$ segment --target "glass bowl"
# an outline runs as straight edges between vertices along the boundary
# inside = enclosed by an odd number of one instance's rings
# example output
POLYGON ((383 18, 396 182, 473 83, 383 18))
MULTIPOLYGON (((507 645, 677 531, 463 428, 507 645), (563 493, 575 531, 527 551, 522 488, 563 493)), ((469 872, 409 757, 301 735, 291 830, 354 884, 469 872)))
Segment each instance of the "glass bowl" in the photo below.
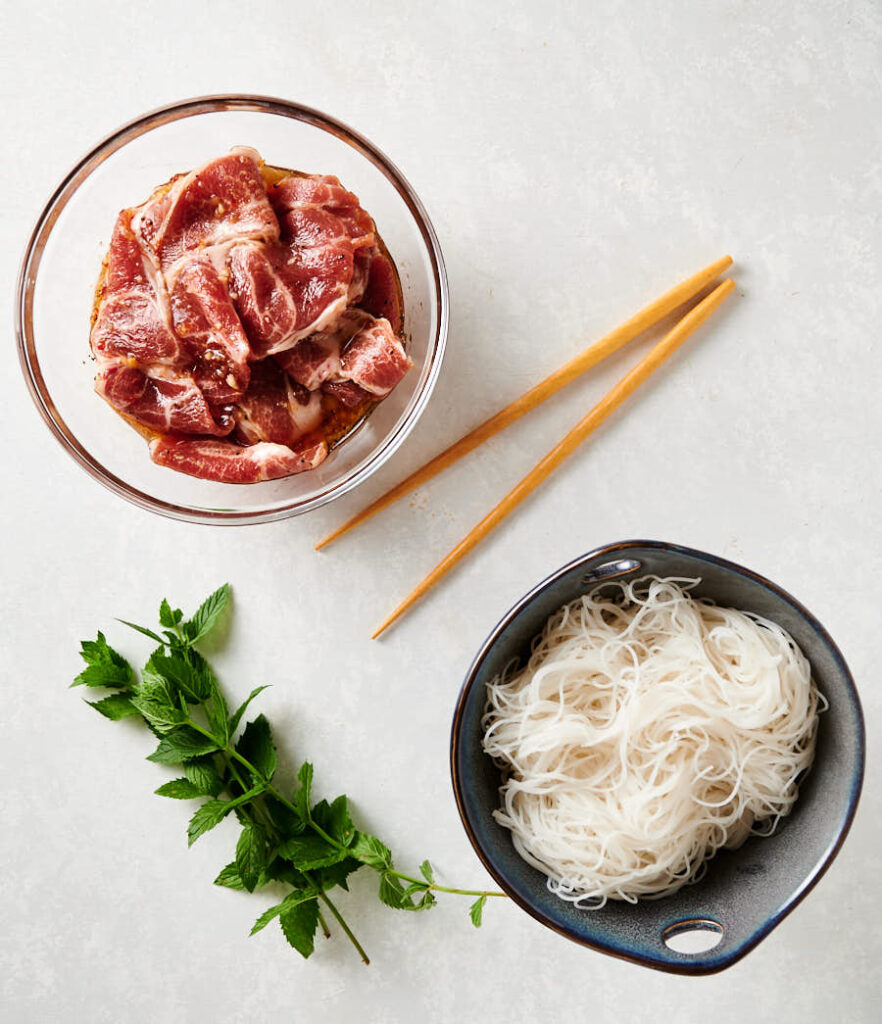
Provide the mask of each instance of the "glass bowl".
POLYGON ((467 675, 456 707, 451 734, 451 769, 456 802, 470 841, 492 876, 513 901, 542 924, 583 945, 652 968, 680 974, 707 974, 722 970, 748 954, 810 892, 838 853, 856 812, 864 773, 865 733, 860 702, 850 671, 831 637, 812 614, 779 586, 746 568, 709 554, 666 542, 630 540, 599 548, 560 568, 521 599, 502 619, 482 646, 467 675), (702 579, 693 593, 722 605, 753 611, 781 625, 795 639, 811 663, 813 678, 830 705, 820 716, 815 761, 800 786, 796 804, 771 837, 751 837, 738 850, 717 852, 701 880, 663 898, 639 900, 635 905, 611 900, 600 910, 583 910, 549 892, 545 877, 518 855, 509 833, 492 816, 499 803, 500 772, 482 747, 486 684, 516 660, 523 662, 550 615, 566 603, 610 580, 648 575, 702 579), (678 948, 686 938, 691 948, 678 948))
POLYGON ((243 524, 281 519, 314 509, 349 491, 385 463, 409 433, 425 407, 440 371, 448 324, 448 295, 444 264, 437 238, 422 204, 399 170, 368 140, 337 120, 294 102, 259 96, 238 95, 195 98, 164 107, 126 124, 95 147, 67 174, 41 213, 24 256, 18 288, 16 318, 20 357, 27 384, 44 420, 64 447, 93 478, 141 507, 177 519, 216 524, 243 524), (398 268, 403 292, 407 349, 415 364, 395 390, 314 470, 283 479, 250 485, 231 485, 195 479, 151 463, 144 439, 92 390, 96 367, 89 350, 90 315, 99 271, 119 209, 143 202, 157 185, 239 145, 256 147, 268 164, 307 172, 337 175, 370 212, 398 268))

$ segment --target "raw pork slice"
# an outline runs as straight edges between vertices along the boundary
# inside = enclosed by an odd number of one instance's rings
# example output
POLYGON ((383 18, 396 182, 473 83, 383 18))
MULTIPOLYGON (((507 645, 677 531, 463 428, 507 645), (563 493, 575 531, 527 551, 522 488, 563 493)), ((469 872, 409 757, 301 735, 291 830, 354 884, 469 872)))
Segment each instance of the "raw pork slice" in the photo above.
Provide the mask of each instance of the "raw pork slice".
POLYGON ((371 266, 376 254, 375 247, 357 249, 354 255, 353 268, 353 276, 350 283, 348 299, 350 306, 359 305, 365 294, 368 286, 371 266))
POLYGON ((204 256, 195 256, 184 262, 177 277, 171 297, 173 320, 177 334, 187 342, 192 352, 195 364, 192 371, 195 382, 211 404, 234 403, 246 392, 250 377, 248 362, 251 356, 249 344, 224 282, 212 261, 204 256))
POLYGON ((352 249, 339 220, 327 214, 321 226, 322 236, 314 222, 309 238, 317 240, 315 245, 239 245, 232 249, 229 264, 235 302, 256 358, 276 354, 292 347, 302 338, 331 326, 346 308, 353 267, 352 249))
POLYGON ((324 441, 300 442, 295 450, 283 445, 261 442, 245 448, 226 440, 158 438, 150 443, 150 456, 155 463, 199 478, 221 482, 246 484, 276 479, 315 468, 327 457, 328 447, 324 441))
POLYGON ((270 191, 270 199, 279 219, 284 236, 292 237, 303 229, 302 213, 307 210, 322 210, 337 217, 343 224, 354 250, 373 247, 375 243, 375 227, 372 218, 361 208, 357 196, 345 189, 335 176, 311 176, 291 175, 277 183, 270 191))
POLYGON ((345 407, 351 409, 357 408, 366 402, 375 400, 371 394, 350 380, 337 379, 324 382, 321 387, 322 391, 335 398, 345 407))
POLYGON ((270 198, 281 227, 281 246, 236 246, 230 254, 230 268, 236 294, 236 303, 255 353, 259 356, 282 353, 315 332, 330 329, 349 304, 358 301, 369 281, 369 265, 376 247, 375 225, 354 196, 333 177, 290 175, 270 189, 270 198))
POLYGON ((376 398, 384 398, 398 384, 412 364, 412 360, 407 356, 401 343, 387 319, 377 319, 357 333, 342 350, 340 377, 350 380, 376 398))
POLYGON ((274 357, 278 364, 291 378, 309 391, 314 391, 326 380, 339 373, 340 364, 339 343, 332 332, 327 334, 317 333, 301 340, 292 348, 274 357))
POLYGON ((394 332, 400 334, 402 327, 402 312, 394 268, 388 257, 381 253, 377 253, 370 264, 365 288, 359 302, 360 306, 374 317, 388 320, 394 332))
POLYGON ((320 393, 311 393, 290 379, 272 359, 254 364, 249 389, 239 401, 234 413, 236 421, 236 439, 250 445, 259 441, 290 445, 320 426, 323 416, 320 393))
POLYGON ((171 328, 171 316, 164 284, 149 259, 145 257, 131 229, 132 211, 126 210, 119 215, 109 246, 103 295, 90 339, 93 352, 100 361, 120 359, 143 366, 158 364, 170 367, 181 367, 190 363, 190 353, 171 328))
POLYGON ((95 386, 98 393, 120 412, 159 432, 195 433, 219 436, 227 435, 234 426, 231 418, 223 416, 221 424, 216 421, 202 393, 192 380, 185 377, 169 378, 147 376, 135 367, 118 364, 106 364, 100 369, 95 386))
POLYGON ((340 377, 340 350, 359 330, 373 322, 373 318, 357 309, 349 309, 339 316, 332 330, 317 332, 301 340, 292 348, 274 357, 283 370, 298 383, 310 391, 317 389, 327 380, 340 377))
POLYGON ((156 260, 171 286, 176 274, 176 263, 188 254, 205 247, 247 240, 278 241, 279 225, 268 199, 259 164, 259 154, 252 149, 240 147, 175 181, 169 190, 141 207, 133 223, 134 230, 156 260))

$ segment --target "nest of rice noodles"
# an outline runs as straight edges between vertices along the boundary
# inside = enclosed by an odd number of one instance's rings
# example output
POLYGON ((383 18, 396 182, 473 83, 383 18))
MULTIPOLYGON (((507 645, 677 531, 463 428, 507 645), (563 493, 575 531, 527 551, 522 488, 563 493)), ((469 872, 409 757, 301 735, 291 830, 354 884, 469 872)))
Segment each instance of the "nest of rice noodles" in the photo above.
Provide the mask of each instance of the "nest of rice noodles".
POLYGON ((512 667, 489 684, 482 745, 504 772, 496 820, 510 830, 519 855, 547 876, 549 890, 587 909, 601 907, 610 899, 660 898, 701 877, 717 849, 739 847, 750 834, 770 835, 797 800, 799 781, 812 762, 819 710, 826 706, 813 681, 808 661, 787 631, 759 616, 696 599, 688 592, 701 581, 649 577, 630 583, 607 584, 565 606, 549 619, 525 668, 512 667))

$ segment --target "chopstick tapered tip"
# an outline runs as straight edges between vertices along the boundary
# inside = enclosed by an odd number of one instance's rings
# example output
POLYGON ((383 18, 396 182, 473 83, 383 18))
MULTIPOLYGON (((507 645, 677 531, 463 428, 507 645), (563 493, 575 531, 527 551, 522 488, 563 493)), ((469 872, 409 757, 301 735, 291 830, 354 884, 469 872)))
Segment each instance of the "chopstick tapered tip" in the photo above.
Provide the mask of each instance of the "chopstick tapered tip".
POLYGON ((314 546, 315 550, 320 550, 333 542, 352 530, 356 526, 370 516, 365 513, 369 513, 372 506, 370 506, 334 530, 322 539, 314 546))
POLYGON ((376 639, 404 614, 415 601, 418 594, 411 593, 404 601, 399 604, 371 635, 371 639, 376 639))
MULTIPOLYGON (((698 283, 703 282, 703 286, 709 284, 715 280, 732 266, 734 262, 733 258, 730 254, 725 254, 707 266, 692 279, 698 283)), ((697 288, 693 295, 697 293, 697 288)))
POLYGON ((323 538, 314 545, 314 550, 318 551, 329 545, 336 540, 348 532, 355 524, 355 519, 348 521, 337 528, 323 538))

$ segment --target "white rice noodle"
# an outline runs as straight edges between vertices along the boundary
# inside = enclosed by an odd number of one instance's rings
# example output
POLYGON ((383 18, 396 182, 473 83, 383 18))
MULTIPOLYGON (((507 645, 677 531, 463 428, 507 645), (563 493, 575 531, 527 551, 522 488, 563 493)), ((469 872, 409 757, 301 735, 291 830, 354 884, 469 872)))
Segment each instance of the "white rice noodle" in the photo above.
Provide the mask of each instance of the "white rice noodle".
POLYGON ((608 584, 562 608, 549 620, 524 669, 510 669, 488 686, 488 704, 483 722, 485 750, 505 772, 497 821, 510 830, 519 855, 548 877, 548 887, 560 897, 584 907, 599 908, 610 899, 634 902, 641 897, 662 897, 701 877, 708 859, 721 847, 736 848, 752 833, 771 834, 796 801, 799 781, 812 762, 818 711, 827 705, 812 681, 807 659, 784 629, 761 617, 692 598, 688 591, 701 581, 650 577, 627 584, 608 584))

